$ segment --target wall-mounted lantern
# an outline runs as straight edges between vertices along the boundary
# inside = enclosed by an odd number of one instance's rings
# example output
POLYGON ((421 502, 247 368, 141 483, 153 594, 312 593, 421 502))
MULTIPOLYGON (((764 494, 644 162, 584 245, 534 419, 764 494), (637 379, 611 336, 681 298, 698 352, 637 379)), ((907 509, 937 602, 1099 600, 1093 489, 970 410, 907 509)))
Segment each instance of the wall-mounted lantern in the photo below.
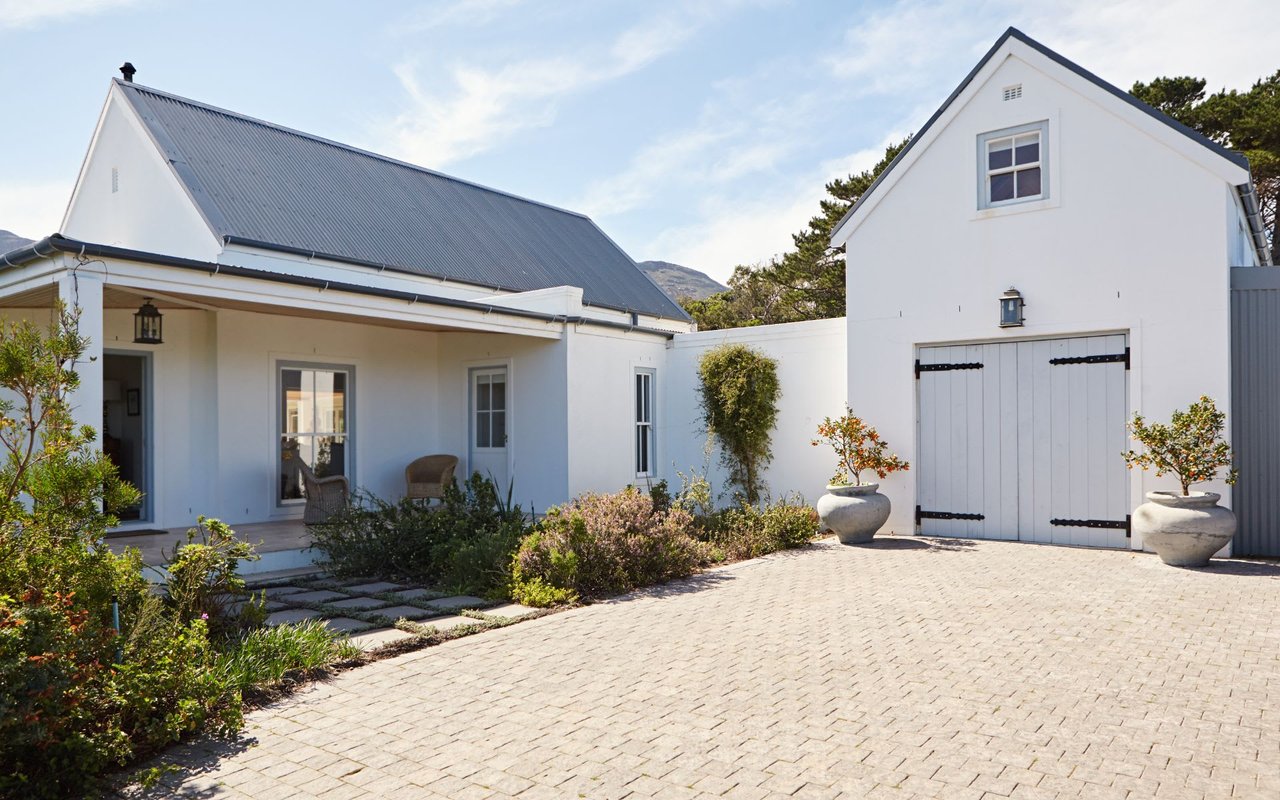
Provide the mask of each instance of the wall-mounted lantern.
POLYGON ((1000 327, 1017 327, 1024 325, 1024 300, 1019 291, 1011 287, 1000 296, 1000 327))
POLYGON ((145 298, 143 304, 134 315, 135 327, 135 334, 134 343, 145 344, 162 344, 162 315, 151 302, 151 298, 145 298))

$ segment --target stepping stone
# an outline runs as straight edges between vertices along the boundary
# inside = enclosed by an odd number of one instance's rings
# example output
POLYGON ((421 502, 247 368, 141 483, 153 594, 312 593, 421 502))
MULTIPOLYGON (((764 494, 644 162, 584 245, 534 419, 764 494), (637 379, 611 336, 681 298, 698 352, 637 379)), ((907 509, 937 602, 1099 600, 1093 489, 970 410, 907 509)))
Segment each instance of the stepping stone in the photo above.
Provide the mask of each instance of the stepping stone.
POLYGON ((353 597, 348 599, 334 602, 330 604, 334 607, 345 609, 363 610, 376 608, 387 604, 386 601, 368 597, 353 597))
POLYGON ((411 620, 417 620, 429 616, 434 612, 413 606, 400 605, 391 607, 378 609, 374 613, 392 620, 395 620, 402 617, 411 620))
POLYGON ((448 610, 475 609, 488 604, 488 601, 474 596, 452 596, 426 601, 433 607, 448 610))
POLYGON ((346 617, 339 617, 325 620, 325 625, 331 630, 338 632, 347 632, 349 633, 361 631, 376 627, 370 623, 346 617))
POLYGON ((426 626, 432 626, 442 631, 464 625, 473 625, 484 624, 483 620, 478 620, 470 617, 458 616, 449 616, 432 619, 421 620, 419 624, 426 626))
POLYGON ((295 586, 289 585, 269 588, 256 591, 265 591, 267 597, 273 599, 284 596, 296 594, 305 591, 305 587, 295 586))
POLYGON ((325 603, 331 600, 341 599, 345 599, 348 595, 338 592, 326 590, 317 590, 296 594, 288 595, 284 600, 289 603, 325 603))
POLYGON ((271 613, 266 620, 266 625, 273 626, 290 623, 300 622, 305 620, 321 618, 321 613, 305 609, 290 609, 271 613))
POLYGON ((400 584, 381 581, 356 585, 348 585, 344 586, 345 591, 355 594, 376 594, 403 588, 400 584))
POLYGON ((351 635, 350 642, 365 650, 371 650, 395 642, 414 637, 413 634, 393 628, 381 628, 351 635))
POLYGON ((403 591, 395 592, 395 596, 401 600, 419 600, 424 599, 429 600, 432 598, 440 596, 438 592, 434 592, 424 588, 416 588, 403 591))
POLYGON ((491 608, 482 609, 483 614, 512 618, 519 618, 536 612, 538 609, 517 604, 513 603, 491 608))

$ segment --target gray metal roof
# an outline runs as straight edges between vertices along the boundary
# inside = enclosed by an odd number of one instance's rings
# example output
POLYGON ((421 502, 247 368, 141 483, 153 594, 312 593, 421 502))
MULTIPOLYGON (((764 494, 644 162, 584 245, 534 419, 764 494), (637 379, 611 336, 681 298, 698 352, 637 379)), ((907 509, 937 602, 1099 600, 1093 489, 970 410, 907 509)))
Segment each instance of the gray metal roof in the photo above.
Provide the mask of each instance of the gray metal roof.
POLYGON ((134 84, 116 80, 216 234, 225 241, 296 252, 513 291, 526 291, 565 285, 581 287, 588 304, 684 320, 689 317, 589 217, 508 194, 359 149, 134 84))

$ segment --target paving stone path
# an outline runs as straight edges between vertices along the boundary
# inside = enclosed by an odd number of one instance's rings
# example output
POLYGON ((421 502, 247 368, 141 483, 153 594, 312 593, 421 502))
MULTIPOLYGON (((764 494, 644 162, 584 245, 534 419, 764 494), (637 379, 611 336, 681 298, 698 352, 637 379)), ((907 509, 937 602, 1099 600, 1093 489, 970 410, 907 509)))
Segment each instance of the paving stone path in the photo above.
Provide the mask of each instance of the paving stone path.
POLYGON ((396 621, 403 619, 443 631, 463 625, 474 625, 487 619, 517 618, 533 614, 537 610, 515 604, 503 604, 468 595, 452 596, 425 588, 383 581, 357 580, 337 580, 322 576, 310 576, 287 581, 277 581, 249 587, 255 595, 265 595, 266 625, 277 625, 314 619, 323 620, 330 629, 349 634, 352 642, 368 650, 413 637, 413 633, 395 629, 396 621), (481 616, 464 616, 465 611, 476 613, 481 616))
POLYGON ((322 798, 948 798, 1280 798, 1280 565, 1224 560, 1205 570, 1172 570, 1148 555, 995 542, 894 539, 859 548, 826 543, 707 574, 645 593, 495 630, 354 669, 250 715, 243 741, 192 745, 176 752, 190 768, 156 794, 187 797, 322 798))

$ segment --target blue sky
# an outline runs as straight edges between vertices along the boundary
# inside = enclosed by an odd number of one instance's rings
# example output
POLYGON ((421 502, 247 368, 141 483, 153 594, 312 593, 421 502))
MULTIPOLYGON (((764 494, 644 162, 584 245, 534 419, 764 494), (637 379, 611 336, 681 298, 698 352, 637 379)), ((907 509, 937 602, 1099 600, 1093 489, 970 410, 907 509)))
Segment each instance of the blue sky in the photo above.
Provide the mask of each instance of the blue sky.
POLYGON ((785 249, 814 212, 825 181, 873 165, 886 144, 919 127, 1008 24, 1013 25, 1122 87, 1160 74, 1193 74, 1208 78, 1211 87, 1243 88, 1280 67, 1273 40, 1280 27, 1280 4, 1270 0, 1158 0, 1055 3, 1003 0, 964 3, 749 0, 610 2, 603 0, 439 0, 435 2, 180 2, 172 0, 0 0, 0 40, 6 53, 0 150, 0 227, 33 238, 56 230, 111 78, 125 59, 138 66, 137 82, 387 154, 590 215, 636 259, 665 259, 693 266, 724 280, 736 263, 755 263, 785 249))

